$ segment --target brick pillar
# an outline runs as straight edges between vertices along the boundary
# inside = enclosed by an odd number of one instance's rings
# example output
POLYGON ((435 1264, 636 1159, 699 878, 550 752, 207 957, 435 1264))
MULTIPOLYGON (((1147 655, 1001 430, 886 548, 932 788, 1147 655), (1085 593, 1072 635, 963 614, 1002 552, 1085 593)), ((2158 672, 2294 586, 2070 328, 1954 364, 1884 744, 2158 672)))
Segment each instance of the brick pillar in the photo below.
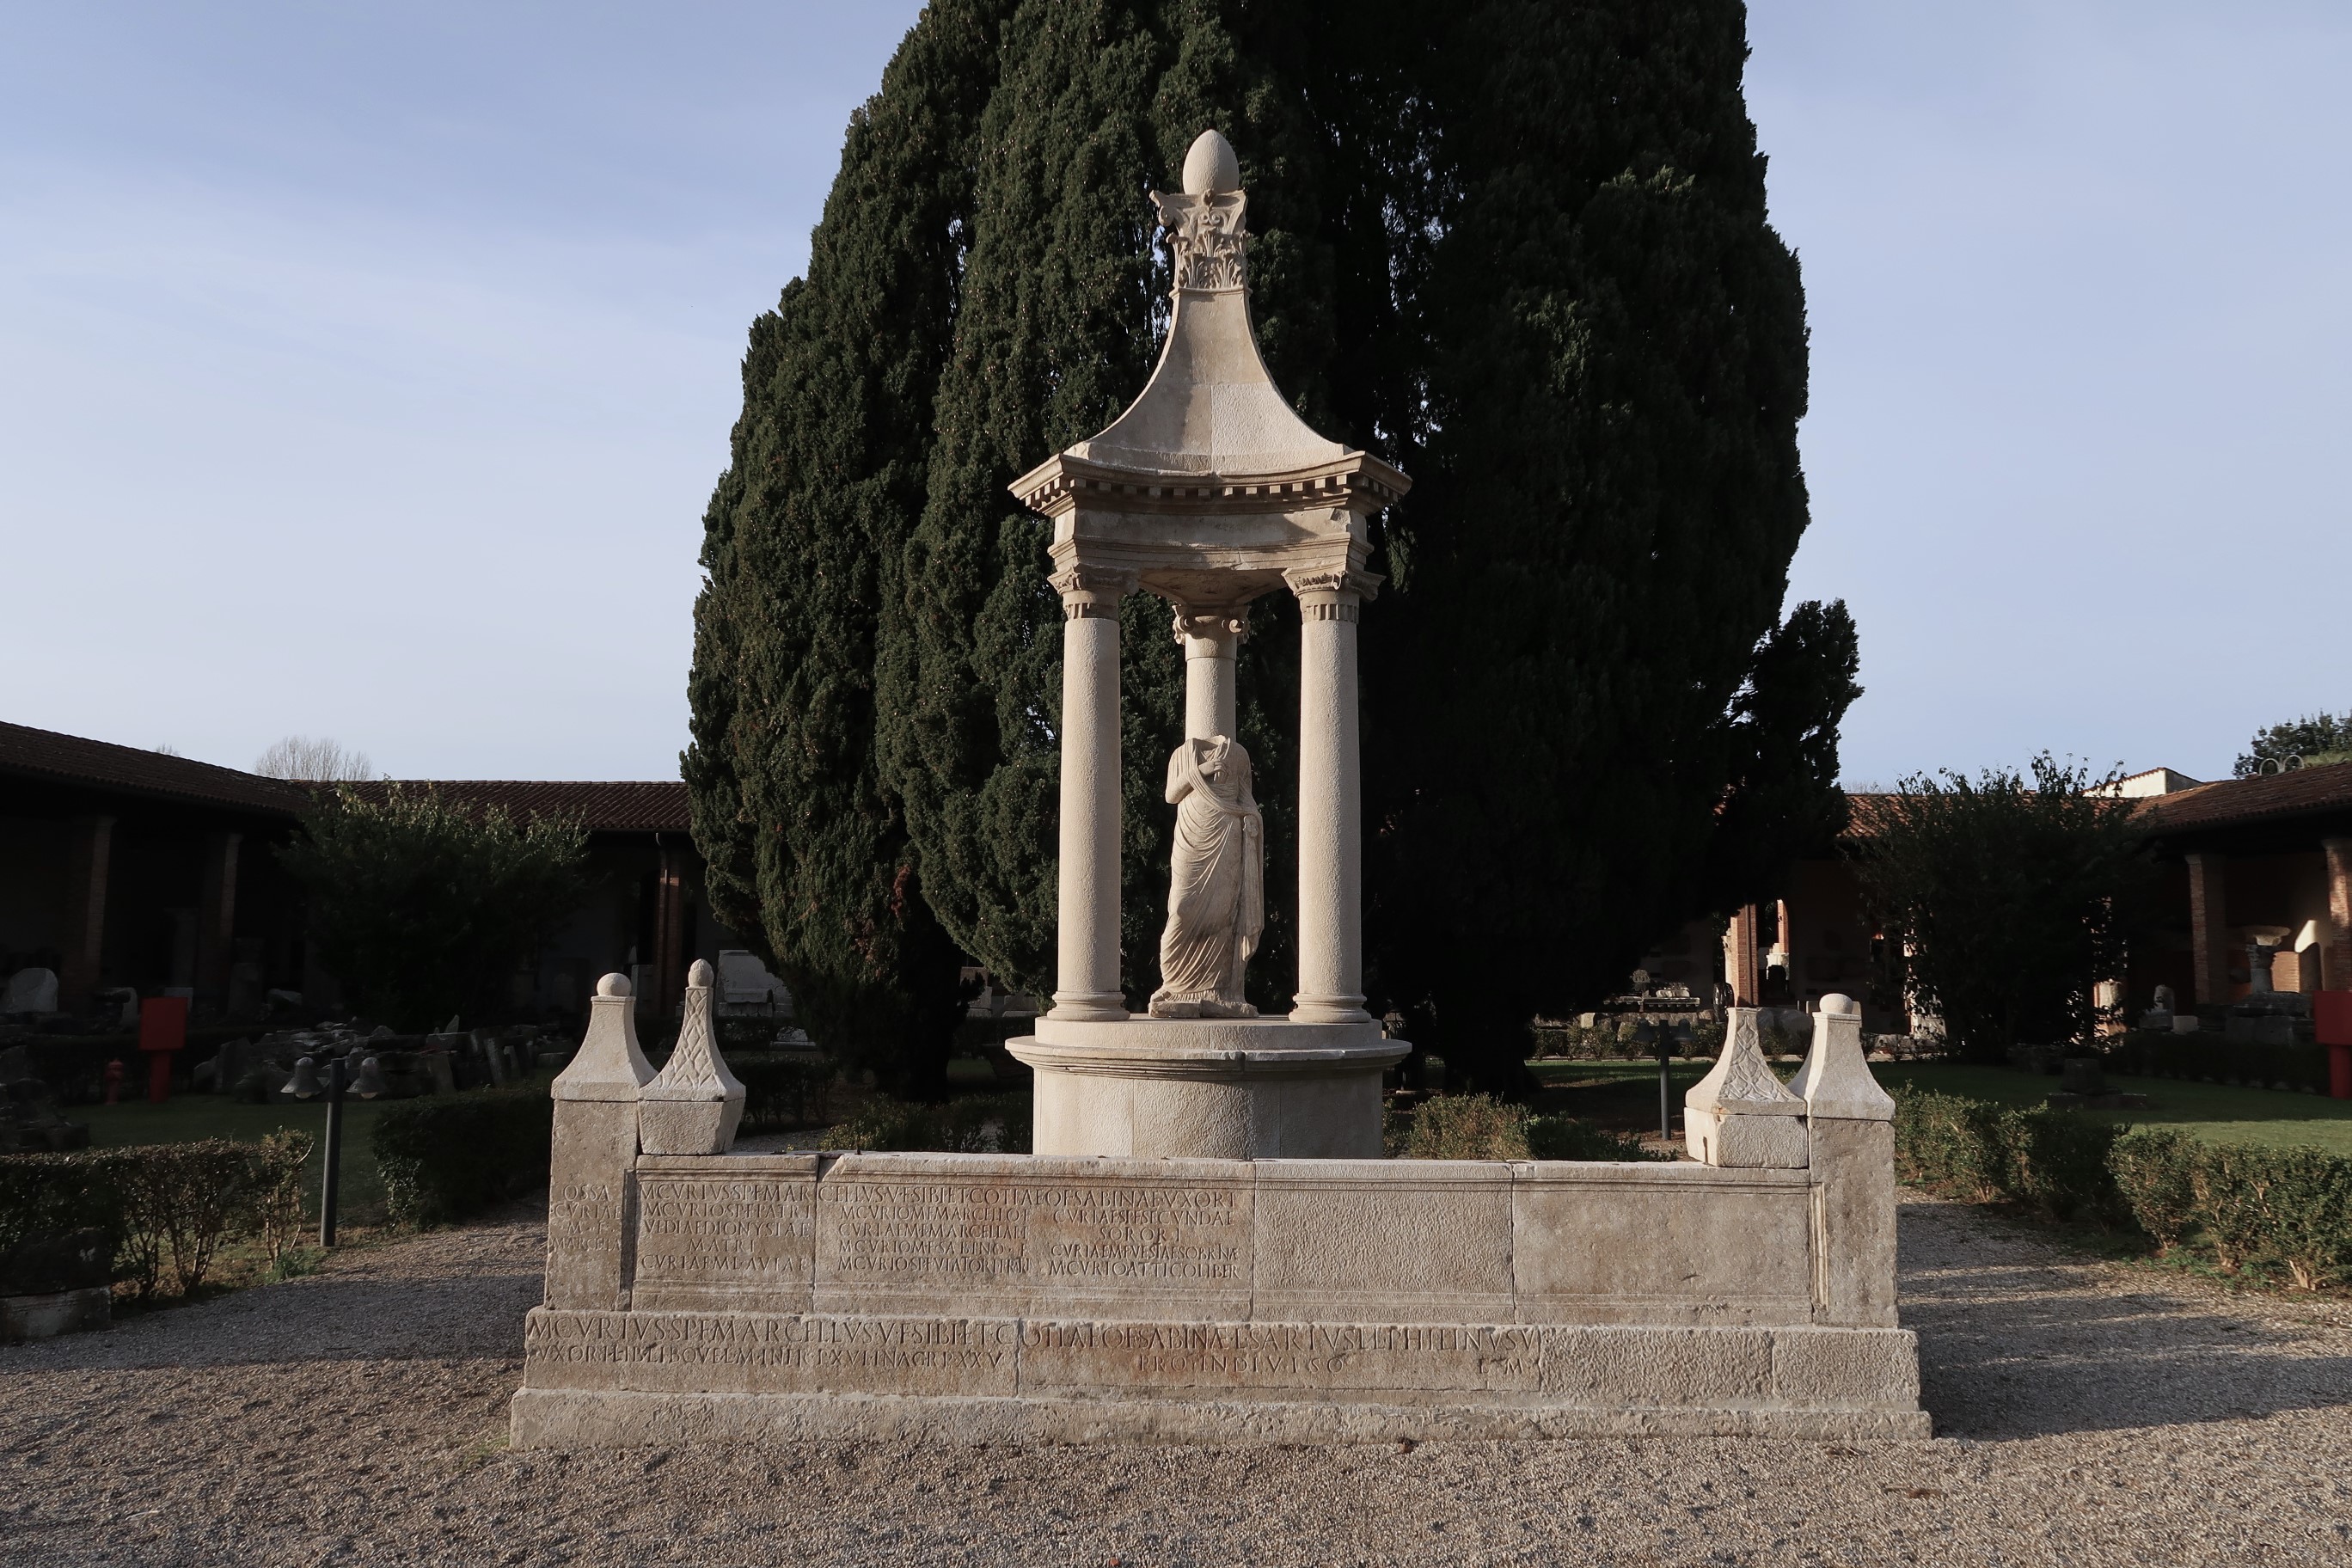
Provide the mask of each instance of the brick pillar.
POLYGON ((220 833, 207 836, 205 845, 197 916, 194 984, 198 999, 224 1011, 227 1007, 231 967, 233 963, 237 870, 241 833, 220 833))
POLYGON ((2321 989, 2352 991, 2352 838, 2333 837, 2323 840, 2326 879, 2330 930, 2320 957, 2321 989))
POLYGON ((2227 924, 2226 858, 2215 852, 2191 852, 2185 856, 2189 877, 2196 1003, 2226 1005, 2231 999, 2227 924))
POLYGON ((660 848, 656 879, 654 942, 655 1016, 667 1017, 677 1012, 682 998, 686 957, 684 950, 686 904, 682 850, 666 846, 660 848))
POLYGON ((73 819, 68 845, 59 1008, 72 1013, 90 1006, 102 976, 103 951, 113 817, 100 816, 73 819))
POLYGON ((1743 906, 1733 914, 1726 936, 1726 979, 1732 991, 1734 1005, 1757 1006, 1760 992, 1759 952, 1758 943, 1759 910, 1753 904, 1743 906))

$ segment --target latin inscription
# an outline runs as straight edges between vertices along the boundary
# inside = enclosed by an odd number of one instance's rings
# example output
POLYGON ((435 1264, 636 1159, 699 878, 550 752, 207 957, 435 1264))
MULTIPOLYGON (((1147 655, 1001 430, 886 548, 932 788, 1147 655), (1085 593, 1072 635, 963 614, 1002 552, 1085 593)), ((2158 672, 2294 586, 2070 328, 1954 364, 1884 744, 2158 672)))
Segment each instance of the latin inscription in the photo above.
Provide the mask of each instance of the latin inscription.
POLYGON ((824 1273, 840 1283, 935 1280, 1017 1284, 1230 1283, 1244 1279, 1249 1263, 1246 1193, 1224 1186, 902 1183, 842 1181, 825 1184, 824 1273))
POLYGON ((806 1283, 814 1229, 812 1187, 808 1181, 743 1178, 676 1178, 649 1174, 640 1178, 636 1276, 641 1283, 685 1283, 759 1288, 806 1283))
POLYGON ((1327 1388, 1431 1387, 1532 1388, 1540 1374, 1544 1350, 1539 1330, 1511 1326, 1029 1322, 1022 1330, 1024 1383, 1068 1385, 1182 1384, 1327 1388))

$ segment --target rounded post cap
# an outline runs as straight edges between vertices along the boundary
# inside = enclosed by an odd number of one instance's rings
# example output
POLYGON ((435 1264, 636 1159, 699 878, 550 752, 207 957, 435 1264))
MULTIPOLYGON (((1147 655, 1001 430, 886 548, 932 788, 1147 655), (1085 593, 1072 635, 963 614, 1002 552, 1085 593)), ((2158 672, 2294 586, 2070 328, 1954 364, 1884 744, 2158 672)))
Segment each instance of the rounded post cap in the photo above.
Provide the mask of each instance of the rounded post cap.
POLYGON ((633 994, 633 988, 627 976, 619 973, 612 973, 604 975, 599 981, 596 993, 599 997, 616 998, 627 998, 633 994))
POLYGON ((1185 194, 1195 196, 1233 192, 1240 189, 1240 173, 1236 155, 1230 142, 1215 129, 1204 130, 1188 150, 1182 170, 1182 184, 1185 194))
POLYGON ((689 967, 688 983, 690 987, 709 988, 714 983, 715 972, 712 965, 706 960, 698 959, 689 967))
POLYGON ((1858 1015, 1862 1010, 1859 1004, 1852 997, 1844 994, 1832 993, 1822 997, 1819 1005, 1820 1012, 1826 1014, 1847 1015, 1858 1015))

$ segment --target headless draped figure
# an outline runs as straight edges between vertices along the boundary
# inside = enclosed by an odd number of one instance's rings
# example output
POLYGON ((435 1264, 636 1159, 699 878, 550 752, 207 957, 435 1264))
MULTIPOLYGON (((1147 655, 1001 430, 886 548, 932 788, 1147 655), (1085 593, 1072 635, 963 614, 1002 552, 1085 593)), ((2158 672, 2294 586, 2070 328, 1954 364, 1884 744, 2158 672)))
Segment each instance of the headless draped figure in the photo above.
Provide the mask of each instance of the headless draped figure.
POLYGON ((1251 790, 1251 760, 1241 743, 1220 735, 1189 739, 1170 757, 1166 799, 1178 806, 1168 919, 1160 942, 1162 984, 1150 1000, 1150 1012, 1156 1016, 1255 1016, 1255 1010, 1244 1000, 1244 973, 1264 931, 1263 820, 1251 790))

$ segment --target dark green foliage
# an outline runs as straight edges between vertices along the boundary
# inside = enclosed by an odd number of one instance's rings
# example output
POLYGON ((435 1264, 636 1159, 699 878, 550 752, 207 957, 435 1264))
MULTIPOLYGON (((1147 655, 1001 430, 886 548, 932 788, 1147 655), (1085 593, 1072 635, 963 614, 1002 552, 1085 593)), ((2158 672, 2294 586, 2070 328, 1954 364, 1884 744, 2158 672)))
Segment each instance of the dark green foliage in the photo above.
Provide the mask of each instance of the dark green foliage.
POLYGON ((1033 1099, 1027 1092, 991 1096, 966 1096, 931 1104, 875 1100, 840 1131, 842 1146, 856 1150, 1013 1153, 1032 1152, 1033 1099))
MULTIPOLYGON (((1835 725, 1853 693, 1853 629, 1841 605, 1778 612, 1807 507, 1794 436, 1804 407, 1805 332, 1796 263, 1765 220, 1763 171, 1740 94, 1745 10, 1737 3, 1327 7, 1198 0, 965 0, 929 7, 852 127, 807 274, 754 329, 731 462, 709 516, 687 772, 720 918, 762 931, 824 1040, 848 1040, 906 1092, 940 1089, 955 947, 1024 989, 1051 989, 1060 626, 1041 521, 1020 512, 1007 482, 1115 417, 1149 377, 1168 302, 1144 190, 1170 186, 1192 138, 1214 124, 1235 143, 1250 196, 1252 309, 1271 370, 1311 424, 1402 466, 1417 488, 1380 526, 1374 564, 1391 583, 1363 619, 1368 982, 1465 1082, 1523 1089, 1528 1020, 1613 990, 1649 940, 1699 913, 1769 891, 1788 856, 1836 830, 1835 725)), ((1160 773, 1180 727, 1181 672, 1164 604, 1131 599, 1123 610, 1126 990, 1153 990, 1170 833, 1160 773)), ((1241 658, 1241 715, 1268 823, 1269 923, 1250 993, 1277 1009, 1289 993, 1297 613, 1281 598, 1258 603, 1241 658)))
POLYGON ((811 1059, 806 1052, 785 1055, 730 1055, 727 1058, 730 1068, 746 1087, 745 1110, 740 1130, 744 1133, 824 1124, 829 1117, 832 1092, 840 1071, 837 1064, 823 1057, 811 1059))
POLYGON ((1578 1119, 1563 1116, 1538 1116, 1528 1119, 1527 1133, 1531 1158, 1547 1161, 1671 1163, 1672 1155, 1645 1149, 1637 1136, 1614 1132, 1578 1119))
POLYGON ((396 1224, 430 1225, 455 1221, 546 1184, 551 1159, 553 1102, 544 1088, 525 1088, 436 1097, 393 1103, 377 1118, 372 1136, 373 1151, 384 1186, 389 1215, 396 1224))
POLYGON ((1895 1153, 1898 1178, 1909 1184, 1969 1200, 2015 1203, 2047 1217, 2116 1222, 2128 1215, 2109 1167, 2113 1146, 2125 1129, 2059 1110, 2007 1109, 1971 1098, 1904 1088, 1896 1090, 1895 1153))
POLYGON ((2147 896, 2150 876, 2127 808, 2094 792, 2102 783, 2042 753, 2032 762, 2031 781, 2013 772, 1990 768, 1974 783, 1958 773, 1906 778, 1897 795, 1885 797, 1883 818, 1857 868, 1866 894, 1885 927, 1895 989, 1908 991, 1918 1009, 1937 1015, 1961 1057, 1977 1062, 2000 1062, 2014 1043, 2061 1044, 2092 1041, 2100 1020, 2092 998, 2098 979, 2125 972, 2126 938, 2147 896))
POLYGON ((2352 761, 2352 713, 2338 715, 2322 712, 2271 726, 2251 738, 2248 752, 2237 757, 2233 770, 2235 777, 2252 776, 2263 771, 2264 763, 2284 764, 2290 758, 2301 758, 2305 765, 2352 761))
POLYGON ((303 819, 304 835, 278 853, 307 892, 320 961, 341 980, 349 1005, 412 1032, 438 1026, 453 1014, 478 1020, 505 1012, 509 982, 553 922, 576 907, 584 884, 586 835, 577 820, 551 816, 516 820, 499 807, 478 812, 445 801, 432 788, 406 789, 396 785, 378 795, 345 788, 320 794, 303 819))
POLYGON ((898 553, 923 504, 937 389, 969 242, 974 139, 998 61, 998 30, 1011 4, 944 0, 930 6, 887 68, 881 90, 854 116, 807 270, 752 327, 730 462, 709 508, 689 697, 693 743, 682 760, 714 912, 736 931, 764 938, 770 962, 793 990, 803 1023, 823 1043, 906 1092, 941 1093, 950 1035, 961 1013, 960 955, 930 913, 897 796, 876 755, 875 665, 898 553))
POLYGON ((1665 1158, 1644 1150, 1637 1137, 1619 1134, 1566 1115, 1531 1116, 1523 1106, 1482 1094, 1445 1095, 1428 1098, 1406 1114, 1391 1113, 1385 1139, 1392 1156, 1440 1160, 1640 1162, 1665 1158))
POLYGON ((200 1286, 222 1241, 243 1228, 268 1233, 276 1213, 272 1199, 310 1151, 308 1142, 277 1137, 256 1144, 219 1139, 59 1153, 0 1156, 0 1277, 17 1268, 48 1238, 85 1230, 105 1237, 106 1278, 129 1284, 135 1300, 151 1299, 167 1276, 179 1294, 190 1295, 200 1286))
POLYGON ((2159 1256, 2172 1251, 2193 1228, 2197 1216, 2197 1200, 2192 1173, 2199 1144, 2188 1135, 2169 1130, 2143 1128, 2116 1141, 2109 1166, 2119 1192, 2137 1226, 2155 1242, 2159 1256))
POLYGON ((1990 1102, 1901 1087, 1896 1091, 1895 1142, 1898 1176, 1907 1183, 1954 1197, 2014 1203, 2046 1216, 2137 1226, 2164 1255, 2195 1243, 2225 1271, 2283 1269, 2298 1289, 2352 1283, 2352 1161, 2315 1149, 2208 1143, 2174 1131, 2089 1122, 2067 1111, 2006 1110, 1990 1102))

